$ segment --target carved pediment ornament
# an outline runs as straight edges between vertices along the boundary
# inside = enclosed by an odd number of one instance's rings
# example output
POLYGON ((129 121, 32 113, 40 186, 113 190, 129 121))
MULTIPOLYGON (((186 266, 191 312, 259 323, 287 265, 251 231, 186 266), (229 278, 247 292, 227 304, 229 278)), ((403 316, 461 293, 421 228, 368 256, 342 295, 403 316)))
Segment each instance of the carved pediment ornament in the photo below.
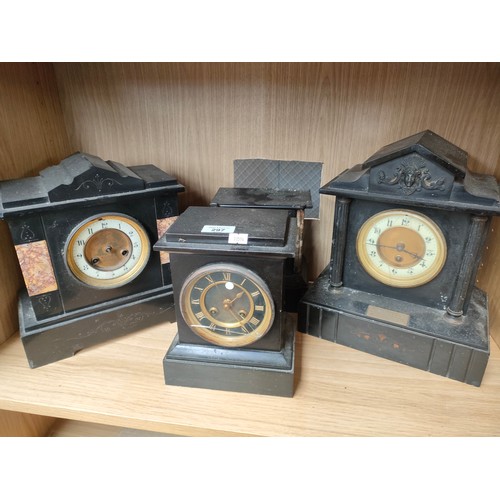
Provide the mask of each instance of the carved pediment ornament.
POLYGON ((439 190, 441 191, 445 189, 444 185, 445 181, 443 177, 433 180, 429 170, 423 160, 415 158, 410 158, 402 161, 400 166, 397 167, 392 175, 389 179, 387 175, 382 169, 378 174, 378 184, 397 185, 402 191, 407 196, 419 191, 423 188, 427 190, 439 190))

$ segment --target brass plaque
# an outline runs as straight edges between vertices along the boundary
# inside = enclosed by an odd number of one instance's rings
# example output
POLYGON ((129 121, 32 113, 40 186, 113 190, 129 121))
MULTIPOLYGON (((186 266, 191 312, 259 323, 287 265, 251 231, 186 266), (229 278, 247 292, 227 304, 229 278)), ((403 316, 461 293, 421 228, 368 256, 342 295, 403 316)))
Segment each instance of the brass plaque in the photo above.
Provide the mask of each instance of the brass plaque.
POLYGON ((403 326, 407 326, 411 317, 407 314, 371 305, 369 305, 365 314, 371 318, 383 320, 391 323, 398 324, 403 326))
POLYGON ((29 296, 34 296, 57 290, 58 289, 46 241, 42 240, 36 242, 18 245, 15 246, 16 251, 27 290, 29 296))

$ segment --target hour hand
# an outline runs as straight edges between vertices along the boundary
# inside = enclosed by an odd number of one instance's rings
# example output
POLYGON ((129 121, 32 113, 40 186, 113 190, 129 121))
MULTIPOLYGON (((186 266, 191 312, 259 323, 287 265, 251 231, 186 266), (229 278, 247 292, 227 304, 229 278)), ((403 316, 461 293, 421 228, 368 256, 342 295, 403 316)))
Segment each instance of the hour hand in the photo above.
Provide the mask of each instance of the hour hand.
POLYGON ((245 292, 241 291, 236 294, 236 296, 232 299, 225 298, 223 302, 224 308, 229 308, 234 301, 242 297, 244 293, 245 292))

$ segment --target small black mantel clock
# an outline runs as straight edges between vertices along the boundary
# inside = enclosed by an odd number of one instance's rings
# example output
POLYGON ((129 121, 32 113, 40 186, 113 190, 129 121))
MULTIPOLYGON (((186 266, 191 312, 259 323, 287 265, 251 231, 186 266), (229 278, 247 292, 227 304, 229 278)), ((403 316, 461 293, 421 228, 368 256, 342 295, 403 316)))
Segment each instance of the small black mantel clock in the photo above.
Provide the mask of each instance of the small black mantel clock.
POLYGON ((474 285, 483 247, 492 216, 500 214, 498 182, 492 177, 474 174, 467 169, 467 153, 431 131, 427 130, 382 148, 364 163, 345 171, 320 189, 321 194, 336 195, 331 261, 304 297, 299 311, 299 330, 335 342, 476 386, 480 386, 489 356, 487 295, 474 285))
POLYGON ((287 210, 272 210, 249 208, 203 207, 189 207, 167 231, 153 248, 170 253, 178 333, 164 359, 165 384, 283 396, 293 396, 295 323, 283 309, 285 261, 295 256, 296 224, 292 223, 287 210))
POLYGON ((7 220, 26 286, 19 298, 20 335, 31 367, 35 368, 70 356, 86 347, 165 320, 173 306, 169 256, 152 251, 152 246, 178 215, 177 193, 185 189, 174 178, 153 165, 127 166, 84 153, 75 153, 57 165, 46 168, 36 177, 0 182, 0 217, 7 220))

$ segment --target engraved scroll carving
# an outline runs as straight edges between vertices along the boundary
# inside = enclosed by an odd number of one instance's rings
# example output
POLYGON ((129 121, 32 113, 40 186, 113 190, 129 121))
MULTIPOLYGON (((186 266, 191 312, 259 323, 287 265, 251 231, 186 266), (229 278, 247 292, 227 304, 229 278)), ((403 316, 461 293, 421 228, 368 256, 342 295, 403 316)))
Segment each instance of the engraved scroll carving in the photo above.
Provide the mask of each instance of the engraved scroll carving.
MULTIPOLYGON (((177 216, 172 216, 174 217, 170 217, 159 219, 157 219, 157 225, 158 237, 161 238, 171 225, 177 220, 177 216)), ((170 262, 170 256, 169 252, 161 251, 160 254, 161 265, 166 264, 170 262)))
POLYGON ((76 192, 81 189, 88 190, 92 188, 96 189, 99 193, 103 191, 103 189, 110 188, 116 184, 121 185, 121 183, 114 179, 108 178, 104 178, 98 174, 96 174, 93 179, 86 180, 76 188, 76 192))
POLYGON ((15 248, 29 296, 34 296, 53 291, 58 289, 46 241, 44 240, 31 243, 16 245, 15 248))

